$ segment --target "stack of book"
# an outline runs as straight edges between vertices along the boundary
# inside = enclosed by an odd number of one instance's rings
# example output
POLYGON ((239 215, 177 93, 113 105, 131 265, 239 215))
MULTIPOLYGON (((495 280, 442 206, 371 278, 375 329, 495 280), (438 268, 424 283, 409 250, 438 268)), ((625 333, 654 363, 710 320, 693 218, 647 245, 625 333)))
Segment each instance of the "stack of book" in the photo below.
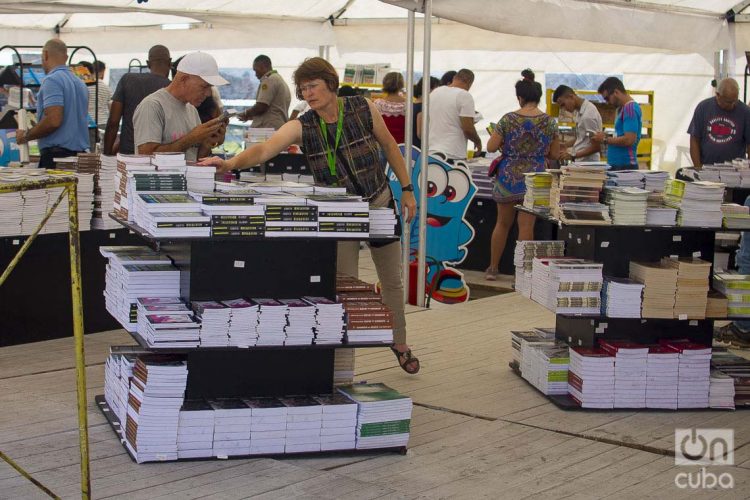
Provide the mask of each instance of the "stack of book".
POLYGON ((256 345, 260 346, 267 345, 273 345, 280 346, 284 344, 285 338, 284 329, 287 323, 288 307, 275 299, 269 298, 251 298, 251 303, 258 306, 258 319, 257 330, 258 336, 256 345))
POLYGON ((721 227, 723 218, 721 207, 724 195, 724 184, 706 181, 687 182, 674 179, 667 181, 664 200, 668 206, 679 209, 678 218, 678 224, 682 226, 697 227, 705 226, 710 227, 721 227))
POLYGON ((511 331, 511 335, 512 355, 513 359, 511 364, 520 371, 522 363, 522 346, 527 343, 544 342, 553 342, 555 337, 554 329, 534 328, 533 330, 525 331, 511 331))
POLYGON ((24 199, 20 192, 11 192, 9 193, 0 193, 0 237, 13 236, 22 234, 22 215, 24 203, 24 199))
POLYGON ((727 300, 727 316, 733 317, 750 318, 750 275, 735 274, 729 273, 715 273, 713 279, 713 288, 724 295, 727 300))
POLYGON ((750 207, 736 204, 734 203, 725 203, 721 205, 723 217, 723 227, 730 229, 735 229, 746 230, 750 229, 750 207))
POLYGON ((192 311, 177 297, 138 297, 138 317, 137 332, 146 342, 149 347, 156 348, 194 348, 200 345, 199 335, 200 325, 192 315, 192 311))
POLYGON ((356 446, 357 414, 358 407, 353 401, 339 393, 333 394, 324 394, 313 397, 322 406, 322 416, 320 434, 320 447, 321 451, 338 450, 353 450, 356 446))
POLYGON ((649 348, 643 345, 628 342, 599 340, 599 344, 602 350, 615 358, 614 408, 646 408, 647 373, 647 364, 649 348))
POLYGON ((642 294, 644 286, 643 284, 627 278, 605 277, 602 290, 602 306, 601 311, 603 316, 614 318, 638 318, 641 316, 642 294))
POLYGON ((643 188, 644 184, 644 175, 643 171, 637 170, 620 170, 616 171, 607 171, 607 186, 628 187, 643 188))
POLYGON ((315 334, 315 344, 340 344, 343 338, 345 325, 344 318, 344 309, 343 304, 332 301, 324 297, 318 297, 306 296, 301 299, 315 308, 315 320, 314 324, 315 334))
POLYGON ((208 402, 202 399, 186 399, 183 403, 179 413, 177 440, 177 453, 179 459, 196 458, 205 458, 213 456, 213 444, 215 425, 215 411, 208 402))
POLYGON ((674 318, 683 319, 705 319, 707 304, 707 295, 710 288, 709 279, 712 264, 697 258, 662 258, 662 266, 677 270, 677 286, 675 295, 674 318))
POLYGON ((211 218, 211 237, 234 237, 238 236, 261 237, 265 234, 265 211, 263 205, 255 205, 255 198, 260 195, 256 192, 246 193, 218 193, 190 191, 191 196, 200 202, 203 213, 211 218))
POLYGON ((285 453, 313 452, 321 450, 321 437, 322 405, 311 396, 286 396, 278 399, 287 407, 285 442, 285 453))
POLYGON ((610 409, 614 407, 615 358, 599 348, 571 347, 570 352, 570 363, 568 377, 568 391, 571 397, 583 408, 610 409))
POLYGON ((541 259, 535 258, 532 265, 533 281, 532 299, 558 314, 582 314, 599 315, 601 308, 601 291, 603 278, 602 274, 603 264, 581 259, 563 258, 557 258, 541 259))
POLYGON ((304 198, 296 198, 298 204, 277 204, 275 199, 273 204, 265 204, 265 218, 266 222, 265 233, 265 237, 314 237, 318 236, 318 210, 316 206, 312 205, 306 205, 304 198))
POLYGON ((713 290, 709 290, 707 297, 706 318, 726 318, 728 315, 728 298, 720 292, 713 290))
POLYGON ((524 173, 526 190, 523 201, 523 206, 529 209, 545 212, 550 211, 550 194, 552 183, 552 174, 545 172, 524 173))
POLYGON ((670 177, 669 173, 665 171, 651 170, 643 171, 644 177, 644 189, 653 192, 664 192, 665 190, 666 184, 670 177))
POLYGON ((559 178, 553 177, 552 185, 550 193, 550 204, 553 216, 561 220, 566 218, 581 223, 581 221, 590 221, 587 223, 608 223, 609 217, 606 205, 602 210, 598 201, 606 179, 606 164, 586 164, 574 163, 568 166, 562 167, 559 178))
POLYGON ((116 157, 117 163, 117 169, 114 178, 114 185, 115 189, 113 206, 115 215, 127 221, 133 222, 133 200, 130 185, 133 181, 132 175, 136 172, 144 173, 156 171, 156 167, 151 164, 151 157, 148 155, 128 155, 118 153, 116 157))
POLYGON ((556 342, 530 342, 522 345, 522 360, 521 371, 522 377, 528 381, 545 395, 560 395, 568 393, 568 372, 570 359, 567 345, 556 342))
POLYGON ((180 171, 184 174, 187 165, 184 152, 156 152, 151 157, 151 164, 157 167, 157 170, 169 170, 180 171))
POLYGON ((614 224, 621 225, 643 225, 646 223, 647 203, 649 192, 643 189, 636 187, 608 187, 606 190, 606 201, 610 208, 611 217, 614 224))
POLYGON ((130 380, 133 375, 133 368, 137 359, 136 355, 127 355, 111 353, 108 357, 105 363, 105 388, 104 393, 105 399, 111 410, 117 418, 120 424, 120 432, 122 432, 127 418, 128 403, 130 388, 130 380))
POLYGON ((180 194, 137 194, 135 198, 133 219, 134 223, 146 230, 154 236, 182 236, 207 237, 211 235, 210 221, 207 216, 200 214, 200 204, 185 193, 180 194))
POLYGON ((288 307, 287 323, 284 329, 286 337, 284 345, 309 345, 313 344, 316 312, 315 306, 301 299, 281 299, 280 302, 288 307))
POLYGON ((389 344, 393 342, 393 313, 386 305, 378 301, 351 301, 343 303, 346 313, 346 339, 348 344, 365 343, 375 343, 380 342, 389 344))
POLYGON ((532 266, 534 258, 555 257, 562 257, 564 254, 564 241, 557 240, 553 241, 517 241, 514 253, 515 279, 515 290, 526 297, 531 299, 532 289, 532 266))
POLYGON ((353 383, 355 362, 354 349, 350 348, 339 348, 334 351, 333 386, 348 385, 353 383))
POLYGON ((661 263, 643 262, 630 262, 630 278, 635 281, 644 284, 641 317, 646 318, 674 318, 675 297, 677 286, 677 268, 664 267, 661 263))
POLYGON ((125 247, 100 247, 100 253, 108 260, 105 276, 105 305, 107 310, 128 332, 136 332, 138 318, 137 311, 137 298, 142 297, 179 297, 179 269, 173 266, 169 257, 145 247, 135 246, 125 247))
POLYGON ((196 315, 200 322, 200 343, 201 347, 225 347, 229 345, 229 325, 232 309, 219 302, 213 301, 193 301, 191 305, 196 315))
POLYGON ((118 223, 110 218, 108 214, 113 211, 113 205, 115 189, 114 179, 117 168, 117 162, 116 157, 101 155, 94 153, 78 153, 78 168, 79 172, 91 173, 94 174, 94 205, 91 224, 92 229, 113 229, 121 227, 118 223))
POLYGON ((681 339, 677 340, 664 340, 659 343, 679 353, 678 384, 678 408, 708 408, 709 398, 710 376, 711 348, 703 345, 694 343, 687 340, 681 339))
MULTIPOLYGON (((396 215, 393 209, 389 207, 371 207, 369 210, 369 233, 370 237, 377 237, 394 236, 396 233, 397 220, 396 215)), ((322 230, 322 221, 321 223, 321 232, 322 230)))
POLYGON ((606 225, 612 223, 609 213, 609 207, 604 204, 596 202, 562 203, 559 206, 559 220, 565 223, 580 225, 606 225))
POLYGON ((242 298, 237 299, 227 300, 220 302, 231 310, 228 332, 228 345, 235 347, 246 347, 255 346, 257 339, 257 333, 256 329, 257 325, 259 307, 242 298))
POLYGON ((734 388, 735 392, 734 399, 734 403, 736 407, 750 406, 750 360, 727 351, 719 352, 712 352, 711 367, 731 377, 734 381, 734 388))
POLYGON ((493 179, 488 175, 490 166, 493 160, 486 158, 478 158, 480 159, 475 159, 467 165, 471 173, 472 180, 477 189, 474 198, 478 199, 491 200, 492 198, 493 186, 493 179))
POLYGON ((214 410, 215 420, 215 425, 213 439, 213 457, 224 458, 231 456, 249 455, 251 448, 251 423, 252 417, 251 408, 240 398, 220 398, 207 401, 214 410))
POLYGON ((646 212, 646 224, 649 225, 674 226, 677 224, 677 209, 665 206, 662 201, 663 197, 659 195, 659 199, 654 201, 649 200, 646 212))
POLYGON ((133 368, 125 429, 125 444, 138 463, 154 461, 176 460, 178 456, 177 439, 180 409, 182 405, 187 381, 187 364, 182 358, 172 356, 148 355, 138 357, 133 368))
POLYGON ((208 166, 199 166, 189 165, 186 170, 187 188, 190 191, 213 191, 215 187, 214 180, 217 168, 208 166))
POLYGON ((407 445, 409 438, 412 407, 412 400, 383 384, 357 384, 337 388, 340 392, 357 404, 356 449, 365 449, 395 447, 402 447, 407 445))
MULTIPOLYGON (((324 237, 355 237, 368 238, 370 231, 370 213, 368 203, 358 196, 334 195, 308 195, 306 199, 307 205, 317 208, 317 216, 319 236, 324 237)), ((388 222, 392 216, 395 225, 395 216, 392 209, 386 208, 385 210, 381 210, 379 216, 384 218, 380 227, 386 226, 384 230, 388 231, 388 222)), ((390 233, 393 234, 393 225, 390 225, 390 233)))
POLYGON ((677 409, 678 403, 679 354, 670 348, 659 345, 648 345, 646 384, 646 408, 677 409))
POLYGON ((244 403, 251 409, 250 436, 250 454, 280 454, 285 452, 287 417, 287 407, 276 398, 262 397, 244 399, 244 403))
POLYGON ((729 375, 717 369, 711 369, 710 374, 709 397, 709 407, 723 409, 735 409, 735 379, 729 375))

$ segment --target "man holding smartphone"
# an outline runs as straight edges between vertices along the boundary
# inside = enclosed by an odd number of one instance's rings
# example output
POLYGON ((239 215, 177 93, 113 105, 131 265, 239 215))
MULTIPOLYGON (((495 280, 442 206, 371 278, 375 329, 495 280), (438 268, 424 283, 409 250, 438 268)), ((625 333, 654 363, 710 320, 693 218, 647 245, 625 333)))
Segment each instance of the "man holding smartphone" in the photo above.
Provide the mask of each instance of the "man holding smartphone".
POLYGON ((573 118, 576 125, 574 138, 561 144, 560 162, 569 160, 600 161, 600 144, 592 141, 591 137, 602 130, 602 117, 594 104, 576 94, 572 88, 561 84, 553 93, 553 102, 559 105, 561 109, 573 114, 573 118))

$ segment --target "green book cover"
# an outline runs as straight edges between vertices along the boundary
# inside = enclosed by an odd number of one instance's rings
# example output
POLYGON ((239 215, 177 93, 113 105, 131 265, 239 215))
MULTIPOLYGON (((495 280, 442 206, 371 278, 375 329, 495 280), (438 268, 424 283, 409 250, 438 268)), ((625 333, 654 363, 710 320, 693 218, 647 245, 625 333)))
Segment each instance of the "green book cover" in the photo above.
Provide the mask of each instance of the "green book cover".
POLYGON ((383 422, 362 424, 360 429, 359 436, 362 437, 369 437, 408 433, 410 430, 410 420, 405 420, 391 421, 383 422))

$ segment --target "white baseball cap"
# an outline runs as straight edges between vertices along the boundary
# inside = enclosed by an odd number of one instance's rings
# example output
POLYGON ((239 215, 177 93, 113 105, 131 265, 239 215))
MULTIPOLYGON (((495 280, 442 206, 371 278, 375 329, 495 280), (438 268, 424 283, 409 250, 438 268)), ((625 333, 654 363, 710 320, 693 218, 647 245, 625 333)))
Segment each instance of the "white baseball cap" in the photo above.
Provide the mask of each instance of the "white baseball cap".
POLYGON ((187 74, 198 76, 208 83, 215 86, 219 86, 228 84, 227 80, 220 76, 217 63, 212 56, 204 52, 194 52, 186 55, 181 59, 177 67, 177 71, 187 74))

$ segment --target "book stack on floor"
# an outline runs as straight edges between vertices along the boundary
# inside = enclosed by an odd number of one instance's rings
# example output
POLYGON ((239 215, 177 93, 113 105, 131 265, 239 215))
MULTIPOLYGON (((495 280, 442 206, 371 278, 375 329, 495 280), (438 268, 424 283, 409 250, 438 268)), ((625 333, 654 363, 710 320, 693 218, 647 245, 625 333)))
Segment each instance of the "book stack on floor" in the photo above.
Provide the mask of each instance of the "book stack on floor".
POLYGON ((522 377, 534 386, 545 395, 555 395, 568 394, 568 371, 570 359, 568 346, 560 342, 528 342, 521 346, 521 355, 522 359, 521 370, 522 377))
POLYGON ((251 303, 258 306, 258 318, 257 331, 258 335, 256 345, 261 346, 273 345, 278 346, 284 345, 285 337, 284 329, 287 323, 288 307, 275 299, 269 298, 251 298, 251 303))
POLYGON ((710 374, 709 397, 709 407, 720 409, 735 409, 735 379, 720 370, 715 369, 711 369, 710 374))
POLYGON ((200 343, 201 347, 225 347, 229 345, 229 326, 232 309, 219 302, 213 301, 193 301, 191 305, 200 323, 200 343))
POLYGON ((720 352, 714 351, 712 354, 711 367, 731 377, 734 382, 734 403, 736 407, 750 406, 750 360, 727 351, 720 352))
POLYGON ((321 450, 321 437, 322 405, 311 396, 286 396, 279 399, 287 408, 286 420, 285 453, 315 452, 321 450))
POLYGON ((564 258, 539 259, 535 258, 532 265, 533 279, 532 299, 558 314, 582 314, 599 315, 601 308, 601 291, 603 278, 602 274, 603 264, 582 259, 564 258))
POLYGON ((318 209, 316 206, 306 205, 304 198, 296 198, 297 204, 279 204, 275 201, 265 205, 265 217, 266 221, 265 234, 266 237, 314 237, 318 236, 318 209))
POLYGON ((309 345, 313 344, 316 313, 315 306, 301 299, 281 299, 280 302, 288 307, 287 323, 284 330, 286 336, 284 345, 309 345))
MULTIPOLYGON (((94 164, 96 169, 94 180, 95 184, 94 193, 94 209, 92 219, 92 229, 113 229, 121 227, 118 223, 109 217, 109 213, 114 210, 114 202, 116 189, 115 182, 115 176, 117 172, 117 159, 115 156, 97 155, 99 159, 97 164, 89 155, 83 159, 84 163, 94 164)), ((84 155, 84 153, 79 153, 79 157, 84 155)))
POLYGON ((250 454, 279 454, 285 451, 287 421, 287 406, 276 398, 262 397, 244 398, 244 402, 251 410, 250 435, 250 454))
POLYGON ((130 389, 130 380, 133 375, 133 370, 137 357, 133 355, 127 355, 111 353, 107 358, 105 364, 105 384, 104 395, 108 405, 120 423, 120 431, 124 432, 124 422, 126 422, 128 407, 128 401, 130 389))
POLYGON ((605 277, 602 290, 602 306, 601 311, 603 316, 614 318, 639 318, 641 315, 643 284, 627 278, 605 277))
POLYGON ((615 358, 614 403, 614 408, 645 408, 646 404, 648 347, 643 345, 628 342, 599 340, 599 345, 605 352, 615 358))
POLYGON ((568 392, 577 404, 584 408, 609 409, 614 408, 615 358, 599 348, 570 347, 570 363, 568 375, 568 392))
POLYGON ((545 172, 524 173, 526 190, 523 201, 523 206, 528 209, 546 212, 550 211, 550 194, 552 183, 552 174, 545 172))
POLYGON ((397 220, 396 215, 393 209, 389 207, 371 207, 369 210, 369 231, 370 237, 383 237, 396 235, 397 220))
POLYGON ((644 284, 641 317, 646 318, 674 318, 674 311, 675 297, 677 286, 677 268, 664 267, 661 263, 643 262, 636 262, 630 261, 630 278, 635 281, 644 284))
MULTIPOLYGON (((370 212, 368 203, 357 196, 325 195, 308 195, 306 201, 308 206, 317 207, 318 235, 322 237, 358 237, 367 238, 370 233, 370 212)), ((387 208, 380 211, 380 216, 385 218, 381 227, 385 226, 384 232, 388 230, 389 215, 393 217, 394 225, 395 219, 392 209, 387 208)), ((390 232, 392 235, 394 226, 390 225, 390 232)))
POLYGON ((260 193, 253 192, 233 193, 204 192, 190 191, 191 196, 201 203, 201 209, 205 215, 210 217, 212 237, 234 237, 238 236, 261 237, 265 234, 265 211, 263 205, 255 205, 255 199, 260 193))
POLYGON ((564 242, 559 240, 552 241, 517 241, 514 253, 515 279, 515 290, 526 297, 531 299, 532 289, 532 266, 534 258, 555 257, 562 257, 564 254, 564 242))
POLYGON ((412 399, 383 384, 357 384, 337 388, 340 392, 357 404, 356 449, 368 449, 406 446, 409 440, 412 409, 412 399))
POLYGON ((343 338, 345 325, 344 318, 344 309, 343 304, 332 301, 324 297, 316 297, 308 296, 301 299, 315 308, 314 326, 315 332, 315 344, 340 344, 343 338))
POLYGON ((186 169, 187 189, 190 191, 213 191, 215 187, 214 180, 216 173, 216 168, 211 166, 202 166, 188 165, 186 169))
POLYGON ((644 189, 653 192, 664 192, 665 190, 666 184, 670 177, 669 173, 665 171, 651 170, 643 171, 644 179, 644 189))
POLYGON ((644 225, 646 222, 647 203, 649 192, 643 189, 636 187, 608 187, 606 190, 606 201, 610 208, 610 212, 613 224, 620 225, 644 225))
POLYGON ((257 330, 256 332, 259 308, 257 304, 254 304, 242 298, 237 299, 227 300, 220 302, 231 310, 228 332, 228 345, 235 347, 247 347, 254 346, 257 341, 257 330))
POLYGON ((706 318, 724 318, 728 317, 728 300, 726 296, 715 290, 710 290, 707 295, 706 318))
POLYGON ((130 187, 135 172, 144 173, 151 173, 156 171, 156 167, 151 164, 151 156, 147 155, 130 155, 118 153, 116 157, 117 163, 117 169, 114 178, 114 184, 115 190, 113 207, 115 215, 130 222, 133 222, 133 194, 130 187))
POLYGON ((713 279, 713 288, 724 295, 727 300, 727 316, 731 317, 746 318, 750 318, 750 275, 735 274, 729 273, 715 273, 713 279))
POLYGON ((554 329, 538 328, 534 328, 533 330, 525 331, 511 331, 511 335, 512 355, 513 359, 511 365, 520 371, 522 363, 522 348, 525 343, 546 342, 553 343, 555 338, 555 333, 554 329))
POLYGON ((662 266, 677 269, 677 286, 675 296, 674 317, 680 319, 705 319, 707 306, 707 295, 710 288, 709 283, 709 278, 711 270, 711 263, 697 258, 662 258, 662 266))
POLYGON ((182 405, 188 374, 186 362, 179 357, 156 355, 139 356, 135 363, 131 382, 125 431, 125 444, 138 463, 154 461, 176 460, 178 456, 177 439, 180 409, 182 405))
POLYGON ((606 178, 606 164, 580 164, 574 163, 568 166, 562 167, 559 179, 554 177, 550 194, 550 204, 553 216, 564 221, 587 224, 610 224, 608 207, 598 203, 606 178))
POLYGON ((213 457, 224 458, 249 454, 251 449, 251 425, 252 417, 251 408, 240 398, 219 398, 210 400, 209 403, 214 410, 215 420, 215 426, 213 438, 213 457))
POLYGON ((663 340, 659 343, 679 353, 678 390, 678 408, 707 408, 709 401, 711 347, 691 342, 687 340, 680 339, 678 340, 663 340))
POLYGON ((322 414, 320 434, 320 451, 339 450, 353 450, 356 446, 357 416, 358 405, 345 396, 339 393, 317 395, 313 398, 322 406, 322 414))
POLYGON ((678 225, 692 227, 721 227, 723 218, 721 207, 724 195, 724 184, 705 181, 686 182, 674 179, 667 181, 664 200, 668 206, 678 209, 678 225))
POLYGON ((136 332, 138 319, 137 301, 138 297, 177 297, 179 293, 179 270, 171 264, 169 257, 144 246, 103 247, 99 251, 108 261, 105 274, 105 288, 104 292, 106 309, 128 332, 136 332))
POLYGON ((176 236, 208 237, 211 233, 210 221, 209 217, 202 214, 199 203, 185 193, 179 194, 137 194, 134 203, 134 222, 155 237, 176 236))
POLYGON ((198 458, 213 457, 213 446, 215 426, 215 411, 208 402, 202 399, 185 399, 179 413, 177 440, 177 453, 179 459, 198 458))
POLYGON ((735 229, 746 230, 750 229, 750 207, 736 204, 737 203, 725 203, 721 205, 723 217, 723 227, 729 229, 735 229))
POLYGON ((671 409, 677 409, 678 403, 679 354, 670 348, 659 345, 648 345, 646 387, 646 408, 671 409))
POLYGON ((138 319, 137 332, 146 342, 149 347, 158 348, 197 348, 200 344, 199 330, 201 326, 194 317, 191 310, 178 297, 138 297, 138 319))

